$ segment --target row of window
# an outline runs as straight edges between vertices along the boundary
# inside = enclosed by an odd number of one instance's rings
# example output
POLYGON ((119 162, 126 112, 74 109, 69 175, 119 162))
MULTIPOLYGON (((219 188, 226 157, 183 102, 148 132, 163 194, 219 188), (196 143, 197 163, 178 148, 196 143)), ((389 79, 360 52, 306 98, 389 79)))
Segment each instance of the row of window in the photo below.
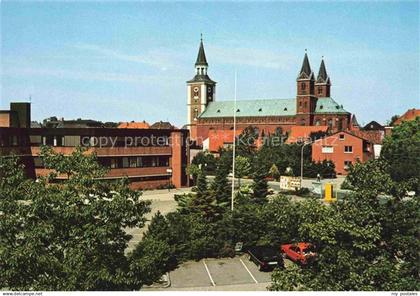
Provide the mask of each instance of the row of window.
POLYGON ((169 167, 169 156, 138 156, 136 157, 125 157, 99 158, 99 162, 104 166, 112 169, 119 168, 133 168, 156 167, 169 167))
POLYGON ((58 135, 56 136, 50 135, 46 136, 36 135, 32 135, 28 137, 23 137, 15 135, 0 137, 0 146, 6 147, 9 146, 37 146, 44 145, 58 147, 66 146, 67 147, 83 146, 90 147, 130 147, 169 146, 169 137, 164 135, 160 136, 155 136, 153 135, 145 137, 118 137, 96 136, 62 136, 58 135))
MULTIPOLYGON (((323 146, 322 149, 322 153, 334 153, 334 147, 332 146, 323 146)), ((344 153, 353 153, 353 146, 344 146, 344 153)))
MULTIPOLYGON (((98 160, 99 163, 104 166, 112 169, 121 168, 133 168, 156 167, 169 167, 169 156, 139 156, 137 157, 99 157, 98 160)), ((43 168, 44 165, 40 157, 34 157, 34 164, 36 168, 43 168)))

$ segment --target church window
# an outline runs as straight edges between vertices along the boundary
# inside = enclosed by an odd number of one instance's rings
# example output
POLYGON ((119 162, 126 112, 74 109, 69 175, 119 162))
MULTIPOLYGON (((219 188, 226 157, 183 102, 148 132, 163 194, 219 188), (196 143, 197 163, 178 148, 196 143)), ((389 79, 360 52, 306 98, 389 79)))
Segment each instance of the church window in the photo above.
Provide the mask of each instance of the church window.
POLYGON ((288 110, 286 106, 284 109, 284 111, 287 111, 288 110))
POLYGON ((220 113, 222 111, 219 109, 218 108, 217 113, 220 113))
POLYGON ((240 112, 240 109, 237 109, 236 112, 240 112))
POLYGON ((322 110, 323 109, 323 105, 320 105, 320 109, 322 110))
POLYGON ((322 94, 322 88, 320 87, 318 87, 318 94, 322 94))
POLYGON ((333 125, 333 120, 332 119, 328 119, 328 126, 331 128, 333 125))
POLYGON ((257 111, 261 112, 262 110, 262 108, 258 108, 260 109, 257 111))
POLYGON ((306 86, 306 84, 304 83, 301 84, 301 89, 304 90, 305 90, 306 86))

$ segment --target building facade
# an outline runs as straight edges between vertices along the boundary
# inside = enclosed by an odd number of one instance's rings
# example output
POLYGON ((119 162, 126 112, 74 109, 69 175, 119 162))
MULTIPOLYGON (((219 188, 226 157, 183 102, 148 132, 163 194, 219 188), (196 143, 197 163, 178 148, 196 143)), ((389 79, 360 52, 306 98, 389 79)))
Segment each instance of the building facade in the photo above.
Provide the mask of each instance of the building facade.
POLYGON ((364 162, 374 157, 374 144, 363 138, 357 136, 349 132, 342 131, 317 140, 312 145, 312 159, 317 162, 319 161, 328 160, 334 162, 337 175, 346 175, 350 165, 353 165, 357 162, 364 162))
POLYGON ((209 132, 213 130, 233 130, 233 114, 236 113, 237 130, 242 130, 249 126, 255 126, 261 134, 266 134, 278 132, 288 133, 293 126, 327 126, 331 133, 349 129, 351 122, 351 114, 348 112, 331 97, 331 80, 327 73, 324 60, 322 59, 317 77, 312 72, 307 54, 305 54, 302 66, 296 81, 297 91, 296 97, 291 99, 271 99, 237 100, 235 109, 233 101, 216 101, 216 84, 208 75, 208 65, 202 40, 201 40, 197 59, 195 64, 196 74, 192 80, 187 81, 187 107, 188 119, 187 126, 190 131, 191 138, 200 146, 209 136, 209 132))
MULTIPOLYGON (((17 155, 24 166, 27 176, 33 178, 47 175, 50 171, 45 168, 39 155, 41 145, 51 146, 58 153, 69 155, 79 146, 86 147, 88 153, 95 153, 100 164, 109 169, 104 179, 117 179, 125 177, 129 178, 131 189, 150 189, 170 186, 181 187, 189 186, 189 179, 185 169, 189 161, 189 134, 188 130, 159 128, 105 128, 101 127, 67 128, 49 127, 31 128, 30 103, 11 103, 11 110, 0 111, 0 117, 2 124, 0 128, 0 156, 6 156, 17 155)), ((66 178, 66 176, 58 176, 56 182, 66 178)))

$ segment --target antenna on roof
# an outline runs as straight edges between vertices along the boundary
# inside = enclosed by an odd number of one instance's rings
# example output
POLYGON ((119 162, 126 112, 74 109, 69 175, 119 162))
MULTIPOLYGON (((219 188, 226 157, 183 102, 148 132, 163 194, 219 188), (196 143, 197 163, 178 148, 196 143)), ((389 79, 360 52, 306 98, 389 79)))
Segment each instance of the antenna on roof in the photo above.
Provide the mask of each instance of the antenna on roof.
POLYGON ((200 37, 201 43, 203 40, 203 35, 204 34, 200 33, 200 37))

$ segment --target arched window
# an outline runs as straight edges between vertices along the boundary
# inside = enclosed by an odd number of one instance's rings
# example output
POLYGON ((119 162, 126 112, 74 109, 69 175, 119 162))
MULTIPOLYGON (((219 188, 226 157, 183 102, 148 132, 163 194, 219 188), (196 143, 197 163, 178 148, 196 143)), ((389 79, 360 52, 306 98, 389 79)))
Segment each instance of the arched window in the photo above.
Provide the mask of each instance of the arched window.
POLYGON ((301 89, 304 90, 305 90, 306 86, 307 85, 303 82, 302 84, 301 82, 301 89))

